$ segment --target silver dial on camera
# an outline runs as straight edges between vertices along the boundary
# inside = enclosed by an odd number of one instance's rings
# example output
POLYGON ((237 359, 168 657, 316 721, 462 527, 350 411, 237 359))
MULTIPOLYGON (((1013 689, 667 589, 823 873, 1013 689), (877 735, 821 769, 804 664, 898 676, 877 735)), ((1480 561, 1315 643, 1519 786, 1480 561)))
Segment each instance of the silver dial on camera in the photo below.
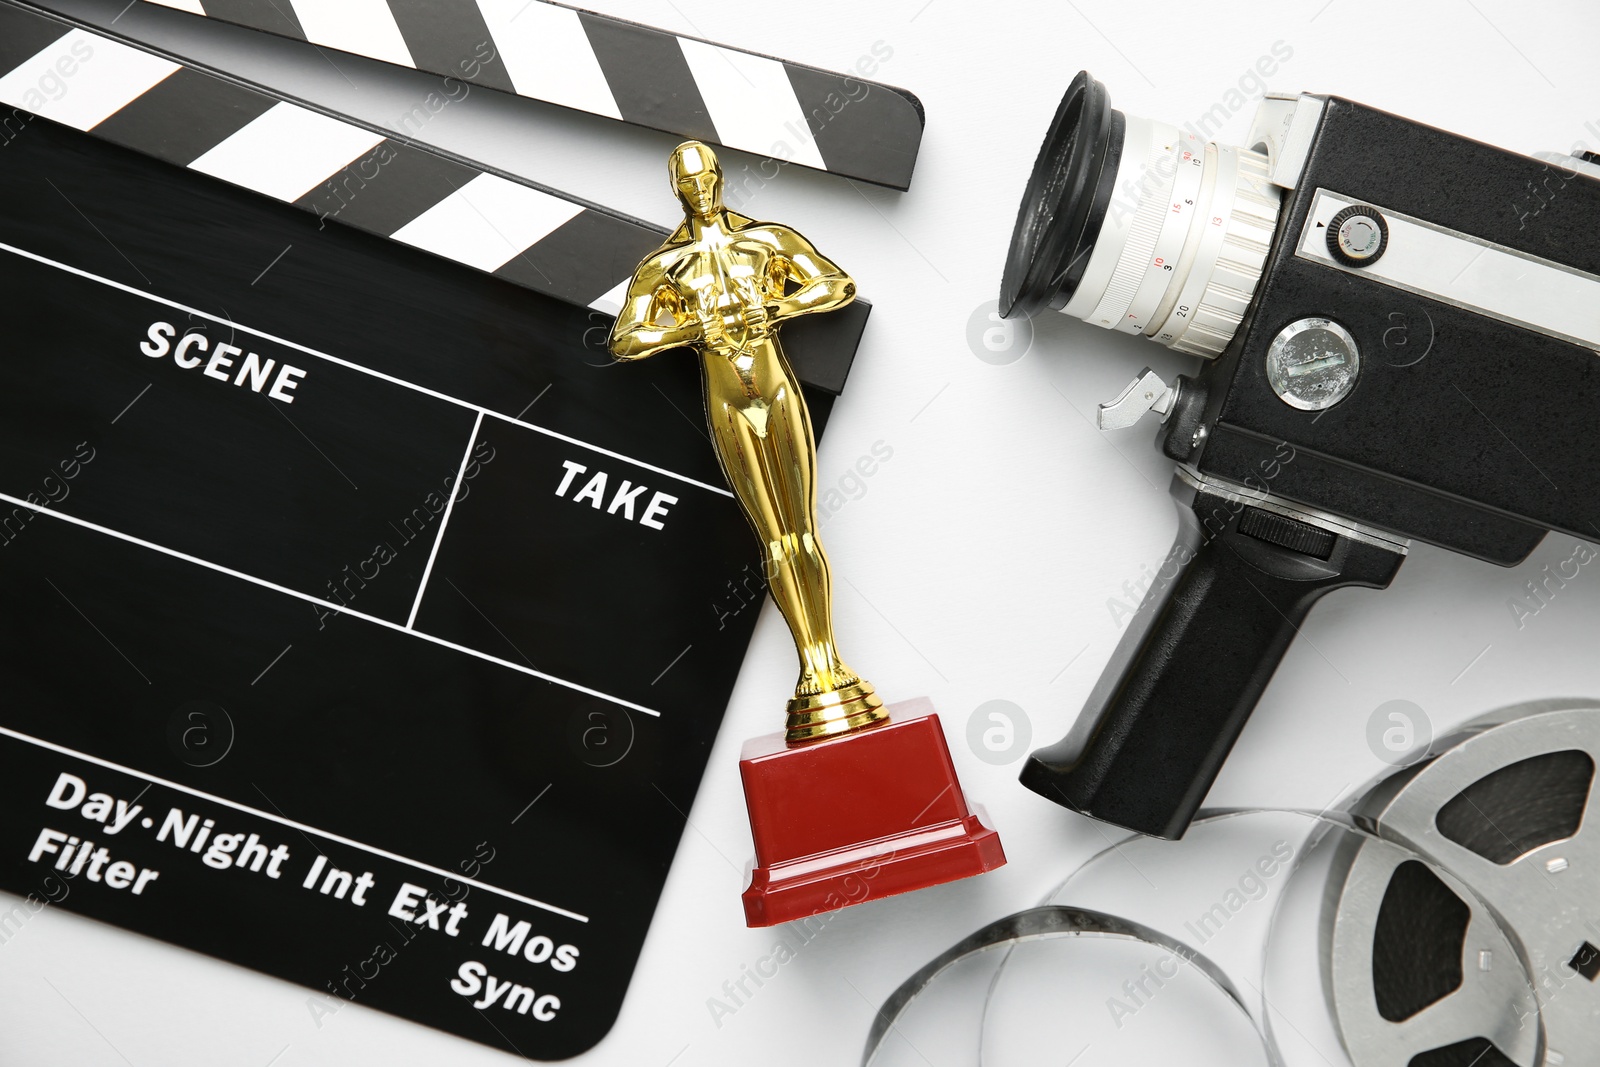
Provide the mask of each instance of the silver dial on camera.
POLYGON ((1348 266, 1362 267, 1376 262, 1386 250, 1388 239, 1388 226, 1381 213, 1377 209, 1364 205, 1353 205, 1337 212, 1327 228, 1329 252, 1334 258, 1348 266))
POLYGON ((1360 369, 1359 348, 1352 334, 1336 321, 1322 317, 1309 317, 1292 322, 1277 334, 1266 353, 1266 371, 1269 384, 1284 402, 1300 410, 1319 411, 1330 407, 1347 396, 1355 384, 1360 369))

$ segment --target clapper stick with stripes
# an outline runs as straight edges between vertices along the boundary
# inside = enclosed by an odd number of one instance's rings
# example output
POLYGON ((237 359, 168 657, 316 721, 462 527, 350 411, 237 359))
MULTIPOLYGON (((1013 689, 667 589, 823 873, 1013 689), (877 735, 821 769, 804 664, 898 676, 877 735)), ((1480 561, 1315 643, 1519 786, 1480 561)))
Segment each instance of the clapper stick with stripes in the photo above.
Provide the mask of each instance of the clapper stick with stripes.
POLYGON ((920 101, 907 91, 867 80, 892 51, 880 41, 849 73, 835 73, 541 0, 149 0, 157 4, 547 102, 690 138, 898 189, 909 187, 925 120, 920 101), (496 60, 461 68, 487 41, 496 60))

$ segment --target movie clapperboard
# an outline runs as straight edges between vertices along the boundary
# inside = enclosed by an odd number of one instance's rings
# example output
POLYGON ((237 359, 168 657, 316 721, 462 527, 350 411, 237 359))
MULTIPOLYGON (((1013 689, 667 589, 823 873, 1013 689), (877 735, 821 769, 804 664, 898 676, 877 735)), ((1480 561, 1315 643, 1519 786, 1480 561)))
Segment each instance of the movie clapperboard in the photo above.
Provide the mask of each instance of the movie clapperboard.
MULTIPOLYGON (((726 591, 760 570, 756 547, 705 438, 698 360, 687 352, 616 367, 603 347, 622 286, 665 231, 13 1, 0 0, 0 273, 6 308, 0 352, 0 888, 303 984, 328 1011, 353 1001, 537 1059, 565 1059, 598 1043, 617 1016, 755 621, 726 591)), ((790 325, 785 336, 820 426, 843 383, 868 311, 860 305, 790 325)))

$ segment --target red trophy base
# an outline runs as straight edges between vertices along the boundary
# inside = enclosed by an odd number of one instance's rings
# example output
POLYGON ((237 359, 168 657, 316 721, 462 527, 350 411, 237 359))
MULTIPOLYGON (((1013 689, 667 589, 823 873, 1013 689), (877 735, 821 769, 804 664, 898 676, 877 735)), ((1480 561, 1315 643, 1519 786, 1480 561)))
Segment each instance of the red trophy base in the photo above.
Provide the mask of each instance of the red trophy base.
POLYGON ((984 873, 1006 863, 999 836, 967 808, 937 715, 925 697, 890 707, 891 721, 841 738, 788 746, 782 732, 753 739, 744 746, 740 766, 758 864, 742 897, 749 927, 767 927, 860 903, 984 873))

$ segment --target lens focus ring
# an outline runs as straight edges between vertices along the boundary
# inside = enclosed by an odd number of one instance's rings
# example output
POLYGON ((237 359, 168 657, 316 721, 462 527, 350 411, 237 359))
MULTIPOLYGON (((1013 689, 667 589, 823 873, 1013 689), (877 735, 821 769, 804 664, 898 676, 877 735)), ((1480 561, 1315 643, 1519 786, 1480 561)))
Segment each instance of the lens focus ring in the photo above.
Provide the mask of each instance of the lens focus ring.
MULTIPOLYGON (((1122 322, 1149 272, 1151 259, 1164 225, 1168 200, 1176 168, 1161 166, 1179 142, 1178 130, 1134 116, 1128 118, 1124 157, 1140 165, 1136 202, 1123 244, 1101 298, 1085 319, 1108 328, 1117 328, 1122 322)), ((1112 210, 1126 209, 1121 201, 1114 201, 1112 210)))
POLYGON ((1237 159, 1232 190, 1218 189, 1212 212, 1202 223, 1223 230, 1219 247, 1210 263, 1198 259, 1191 268, 1192 278, 1205 282, 1184 323, 1171 320, 1151 333, 1159 340, 1162 333, 1171 333, 1170 348, 1212 359, 1223 351, 1236 332, 1259 284, 1276 226, 1281 196, 1270 181, 1267 156, 1241 149, 1226 148, 1219 151, 1232 153, 1237 159))
POLYGON ((1203 140, 1203 134, 1113 110, 1099 83, 1080 72, 1062 102, 1020 208, 1002 287, 1002 307, 1030 312, 1046 305, 1103 328, 1141 334, 1180 351, 1212 359, 1224 351, 1239 329, 1261 279, 1280 212, 1282 192, 1270 182, 1266 155, 1203 140))

